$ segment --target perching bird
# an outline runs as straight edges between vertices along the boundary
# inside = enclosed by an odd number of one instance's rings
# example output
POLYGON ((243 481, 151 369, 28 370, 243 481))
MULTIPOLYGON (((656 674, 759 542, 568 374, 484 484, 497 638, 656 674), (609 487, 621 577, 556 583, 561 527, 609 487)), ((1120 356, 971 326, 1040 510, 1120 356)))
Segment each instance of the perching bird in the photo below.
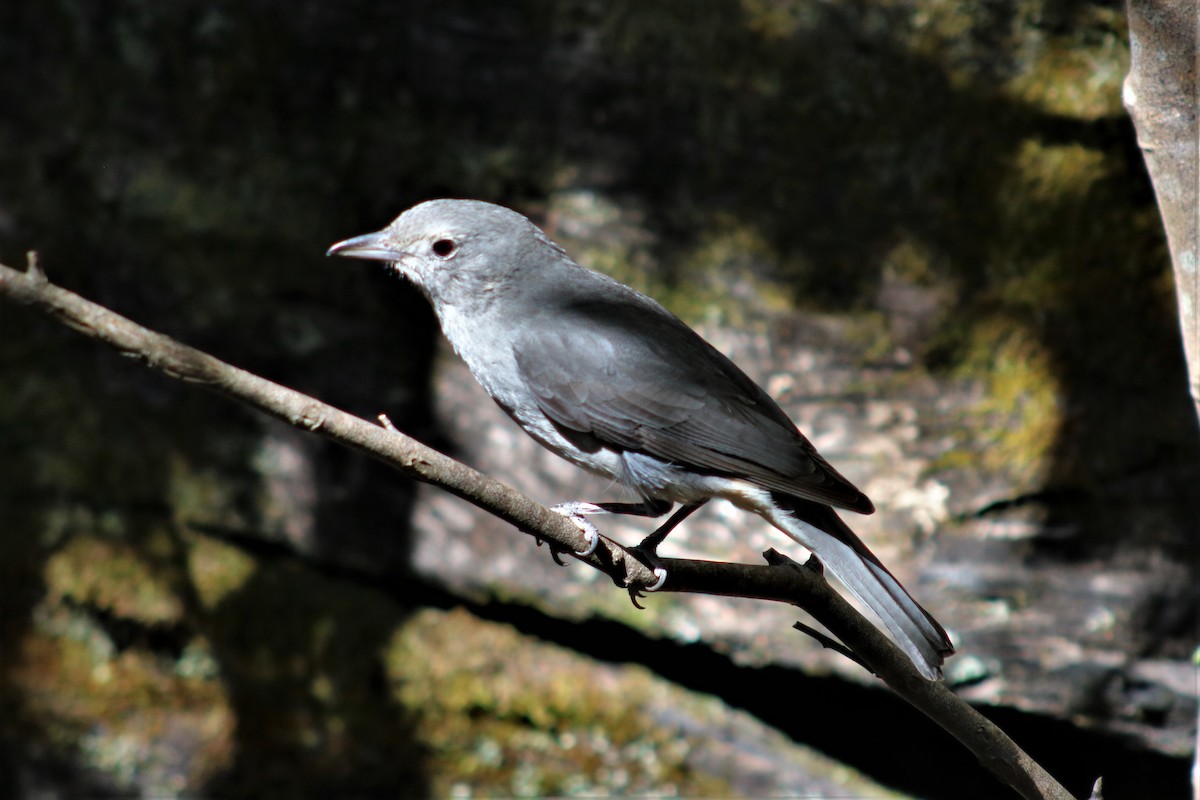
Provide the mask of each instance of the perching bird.
POLYGON ((873 513, 873 503, 825 461, 772 399, 727 358, 656 301, 611 278, 580 266, 524 216, 498 205, 469 200, 434 200, 412 207, 383 230, 335 243, 327 254, 382 261, 420 288, 430 301, 446 337, 496 403, 534 439, 569 462, 623 484, 645 502, 637 504, 575 504, 574 512, 620 511, 658 517, 680 502, 682 509, 643 544, 651 551, 679 520, 711 498, 721 498, 760 516, 807 548, 877 617, 926 678, 938 679, 944 658, 955 652, 944 630, 908 593, 833 510, 873 513))

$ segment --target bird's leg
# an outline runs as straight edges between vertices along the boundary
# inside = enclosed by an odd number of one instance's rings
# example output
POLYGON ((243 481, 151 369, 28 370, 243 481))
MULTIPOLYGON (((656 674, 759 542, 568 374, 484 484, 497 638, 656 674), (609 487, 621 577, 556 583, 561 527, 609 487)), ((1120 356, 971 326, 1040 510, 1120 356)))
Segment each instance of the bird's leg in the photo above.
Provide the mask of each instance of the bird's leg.
MULTIPOLYGON (((575 551, 575 555, 584 558, 594 553, 600 538, 598 530, 591 522, 584 518, 586 515, 607 513, 654 517, 662 516, 672 509, 673 503, 668 501, 647 499, 639 503, 603 503, 573 502, 558 504, 551 507, 553 511, 567 517, 584 533, 588 540, 588 545, 582 551, 575 551)), ((556 553, 555 561, 561 565, 556 553)))
MULTIPOLYGON (((659 545, 664 541, 668 534, 684 520, 702 506, 707 501, 702 501, 682 506, 662 525, 652 533, 646 537, 637 545, 637 549, 654 556, 659 545)), ((662 513, 654 515, 659 517, 662 513)))
POLYGON ((681 506, 668 520, 652 533, 646 537, 636 546, 630 549, 640 555, 652 570, 657 579, 654 584, 644 587, 645 591, 657 591, 666 583, 667 571, 657 556, 657 549, 672 530, 704 504, 706 500, 681 506))
MULTIPOLYGON (((565 516, 573 522, 588 536, 589 546, 583 551, 575 552, 578 557, 586 557, 594 552, 599 540, 599 533, 593 524, 583 517, 589 515, 605 513, 655 517, 663 516, 673 507, 673 503, 665 500, 646 499, 638 503, 602 503, 574 502, 555 505, 550 509, 565 516)), ((667 521, 630 550, 638 555, 649 566, 656 578, 654 583, 637 589, 631 588, 631 596, 638 591, 657 591, 665 584, 668 572, 657 555, 657 549, 672 530, 704 504, 707 500, 681 506, 667 521)), ((562 564, 555 553, 555 561, 562 564)), ((633 601, 637 606, 636 596, 633 601)))

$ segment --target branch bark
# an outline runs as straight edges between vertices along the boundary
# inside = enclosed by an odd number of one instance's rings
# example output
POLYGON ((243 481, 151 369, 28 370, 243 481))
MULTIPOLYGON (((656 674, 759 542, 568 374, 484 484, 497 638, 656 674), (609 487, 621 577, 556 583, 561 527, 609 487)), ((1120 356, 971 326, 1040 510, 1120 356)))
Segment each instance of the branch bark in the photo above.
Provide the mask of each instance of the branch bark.
MULTIPOLYGON (((233 366, 136 323, 49 282, 31 252, 28 270, 22 272, 0 264, 0 296, 37 310, 172 377, 218 392, 305 430, 316 433, 375 457, 411 477, 440 487, 569 554, 585 548, 585 537, 571 522, 512 489, 400 433, 360 419, 293 390, 233 366)), ((835 591, 818 573, 769 551, 770 566, 662 558, 670 576, 662 590, 753 598, 788 603, 804 609, 844 643, 862 663, 896 692, 965 745, 993 775, 1029 800, 1070 800, 1072 796, 995 725, 949 690, 943 682, 922 679, 904 653, 835 591)), ((627 588, 653 583, 652 572, 620 544, 604 537, 593 555, 579 559, 609 575, 617 585, 627 588)))
MULTIPOLYGON (((1197 83, 1198 39, 1200 23, 1194 0, 1126 0, 1131 52, 1130 70, 1123 87, 1123 101, 1137 132, 1139 144, 1153 184, 1168 241, 1174 272, 1181 331, 1191 395, 1200 420, 1200 256, 1198 234, 1200 227, 1200 131, 1197 114, 1200 103, 1197 83)), ((1193 786, 1196 798, 1200 800, 1200 734, 1198 730, 1193 769, 1193 786)))
POLYGON ((1174 269, 1182 337, 1188 366, 1190 391, 1200 417, 1200 257, 1197 232, 1200 225, 1200 180, 1197 163, 1199 139, 1197 121, 1198 98, 1196 77, 1198 20, 1195 0, 1127 0, 1131 53, 1130 71, 1124 83, 1123 101, 1134 123, 1162 215, 1174 269))

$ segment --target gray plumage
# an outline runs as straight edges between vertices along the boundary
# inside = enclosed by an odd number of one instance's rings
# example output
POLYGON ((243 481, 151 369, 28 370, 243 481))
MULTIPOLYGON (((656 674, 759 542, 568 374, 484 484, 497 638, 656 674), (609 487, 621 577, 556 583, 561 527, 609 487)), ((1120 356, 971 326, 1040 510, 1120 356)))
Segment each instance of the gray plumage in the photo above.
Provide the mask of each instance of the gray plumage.
POLYGON ((775 402, 733 363, 655 301, 613 279, 580 266, 525 217, 501 206, 471 200, 434 200, 409 209, 384 230, 336 243, 328 253, 383 261, 420 288, 430 300, 448 340, 492 398, 534 439, 574 464, 621 483, 646 500, 694 505, 718 497, 758 514, 809 549, 873 612, 927 678, 939 677, 941 662, 953 649, 941 626, 919 606, 832 509, 872 513, 873 503, 822 458, 775 402))

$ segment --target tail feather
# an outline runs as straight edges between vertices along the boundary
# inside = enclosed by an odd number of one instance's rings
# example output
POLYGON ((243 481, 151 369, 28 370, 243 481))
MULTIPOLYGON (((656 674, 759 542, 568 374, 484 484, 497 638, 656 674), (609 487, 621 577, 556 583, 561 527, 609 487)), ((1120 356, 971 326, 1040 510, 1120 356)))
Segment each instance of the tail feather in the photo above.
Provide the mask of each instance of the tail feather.
POLYGON ((830 507, 815 502, 771 492, 777 511, 768 519, 771 523, 814 553, 854 596, 876 615, 895 641, 909 656, 923 676, 931 680, 940 679, 943 660, 955 651, 943 627, 912 598, 900 583, 830 507))

